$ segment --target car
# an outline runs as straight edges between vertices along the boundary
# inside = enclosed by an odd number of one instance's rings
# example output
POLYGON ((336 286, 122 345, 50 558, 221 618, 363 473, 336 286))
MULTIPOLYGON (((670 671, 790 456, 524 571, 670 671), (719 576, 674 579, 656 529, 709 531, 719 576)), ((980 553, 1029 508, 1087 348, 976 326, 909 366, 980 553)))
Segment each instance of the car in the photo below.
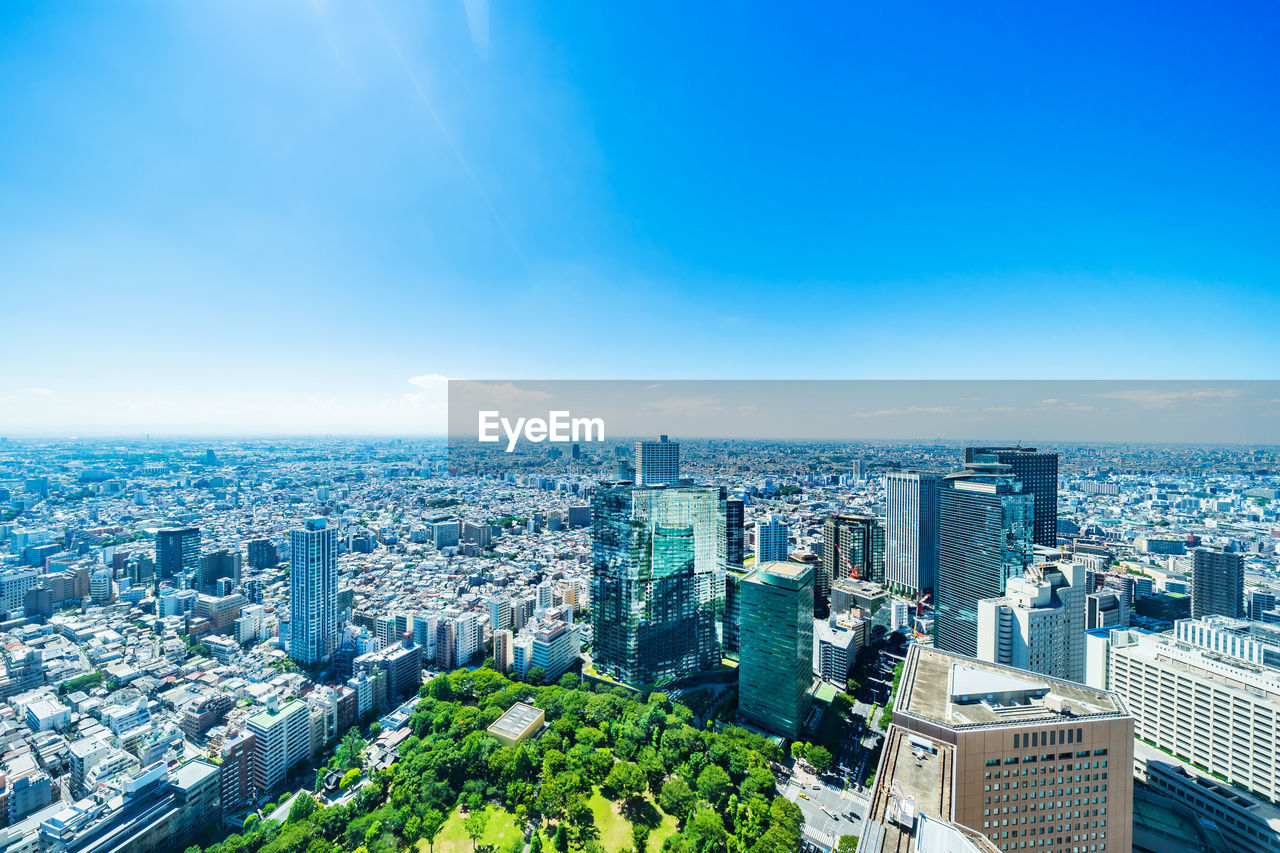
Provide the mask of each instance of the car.
POLYGON ((810 799, 808 795, 809 794, 803 793, 805 792, 800 792, 799 796, 807 800, 810 799))

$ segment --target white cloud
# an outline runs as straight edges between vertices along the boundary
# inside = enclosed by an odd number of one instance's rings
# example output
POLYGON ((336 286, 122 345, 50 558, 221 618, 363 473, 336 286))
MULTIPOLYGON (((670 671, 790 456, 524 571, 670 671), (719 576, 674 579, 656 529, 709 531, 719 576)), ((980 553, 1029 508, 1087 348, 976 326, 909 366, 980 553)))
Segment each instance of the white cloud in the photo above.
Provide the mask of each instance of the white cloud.
POLYGON ((853 412, 851 417, 866 418, 898 416, 914 414, 946 414, 956 412, 957 408, 953 406, 944 406, 922 407, 913 405, 903 408, 894 408, 868 412, 853 412))
POLYGON ((1244 395, 1244 390, 1236 388, 1176 390, 1146 389, 1126 389, 1094 394, 1089 396, 1132 402, 1147 408, 1162 408, 1186 401, 1206 401, 1236 398, 1244 395))

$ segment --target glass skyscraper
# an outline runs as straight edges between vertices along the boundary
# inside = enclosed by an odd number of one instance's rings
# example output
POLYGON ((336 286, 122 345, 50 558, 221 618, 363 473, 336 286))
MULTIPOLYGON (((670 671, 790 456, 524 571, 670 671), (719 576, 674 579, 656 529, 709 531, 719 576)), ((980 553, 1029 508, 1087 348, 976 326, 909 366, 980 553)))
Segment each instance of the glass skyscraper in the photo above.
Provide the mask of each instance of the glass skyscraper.
POLYGON ((720 661, 719 627, 723 609, 723 573, 719 570, 717 536, 723 532, 718 490, 704 487, 641 487, 628 484, 601 484, 592 490, 592 588, 593 662, 597 669, 631 685, 658 685, 713 666, 720 661))
POLYGON ((965 464, 977 462, 997 463, 1009 466, 1011 475, 1023 486, 1022 491, 1033 496, 1035 508, 1035 522, 1032 539, 1034 544, 1049 547, 1056 547, 1057 534, 1058 454, 1051 452, 1040 452, 1034 447, 967 447, 965 453, 965 464))
POLYGON ((946 477, 939 498, 939 562, 935 588, 935 645, 941 649, 971 656, 977 655, 978 600, 1003 596, 1008 578, 1022 575, 1024 568, 1032 562, 1032 532, 1034 521, 1034 499, 1010 473, 1008 465, 974 463, 966 470, 946 477))
POLYGON ((201 533, 199 527, 183 527, 181 528, 163 528, 157 531, 155 551, 156 575, 159 580, 196 574, 200 567, 201 533))
POLYGON ((765 562, 744 576, 739 587, 741 614, 738 717, 743 721, 765 730, 791 738, 796 737, 810 706, 813 681, 813 566, 789 562, 765 562))
POLYGON ((937 567, 938 535, 938 504, 942 475, 934 473, 904 472, 891 472, 886 475, 885 560, 885 583, 891 587, 914 595, 933 591, 937 567))

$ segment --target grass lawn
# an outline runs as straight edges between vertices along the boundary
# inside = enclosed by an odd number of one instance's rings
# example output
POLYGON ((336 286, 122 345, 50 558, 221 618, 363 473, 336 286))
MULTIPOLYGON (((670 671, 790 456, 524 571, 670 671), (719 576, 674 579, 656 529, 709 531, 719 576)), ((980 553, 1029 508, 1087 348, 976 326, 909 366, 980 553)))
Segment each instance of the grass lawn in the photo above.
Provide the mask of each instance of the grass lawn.
MULTIPOLYGON (((599 841, 608 853, 614 853, 633 848, 632 823, 621 814, 619 804, 607 799, 596 788, 587 802, 592 811, 595 824, 600 833, 599 841)), ((677 822, 675 818, 662 812, 653 803, 651 799, 646 798, 646 810, 651 828, 647 849, 653 851, 659 850, 664 839, 676 832, 677 822)))
MULTIPOLYGON (((514 815, 503 809, 490 805, 488 809, 489 818, 484 835, 480 840, 480 845, 491 847, 494 853, 519 853, 523 848, 523 832, 516 824, 514 815)), ((471 853, 473 845, 464 828, 464 815, 456 808, 448 817, 435 841, 434 848, 437 853, 471 853)), ((419 840, 418 845, 419 853, 426 853, 430 848, 425 840, 419 840)))

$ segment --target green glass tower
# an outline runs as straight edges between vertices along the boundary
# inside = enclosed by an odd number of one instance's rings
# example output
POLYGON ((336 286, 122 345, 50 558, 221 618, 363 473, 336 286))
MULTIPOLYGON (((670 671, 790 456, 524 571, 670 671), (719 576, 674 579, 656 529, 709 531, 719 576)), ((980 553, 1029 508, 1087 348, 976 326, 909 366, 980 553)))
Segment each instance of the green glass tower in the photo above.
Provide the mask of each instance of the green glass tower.
POLYGON ((742 579, 739 590, 741 612, 739 682, 739 719, 758 728, 791 738, 796 737, 810 707, 813 681, 813 631, 814 573, 811 565, 789 562, 766 562, 742 579))
POLYGON ((719 623, 723 605, 723 573, 718 571, 719 497, 717 489, 698 487, 641 487, 602 483, 592 490, 592 583, 593 663, 597 669, 633 686, 659 685, 714 666, 720 661, 719 623))

